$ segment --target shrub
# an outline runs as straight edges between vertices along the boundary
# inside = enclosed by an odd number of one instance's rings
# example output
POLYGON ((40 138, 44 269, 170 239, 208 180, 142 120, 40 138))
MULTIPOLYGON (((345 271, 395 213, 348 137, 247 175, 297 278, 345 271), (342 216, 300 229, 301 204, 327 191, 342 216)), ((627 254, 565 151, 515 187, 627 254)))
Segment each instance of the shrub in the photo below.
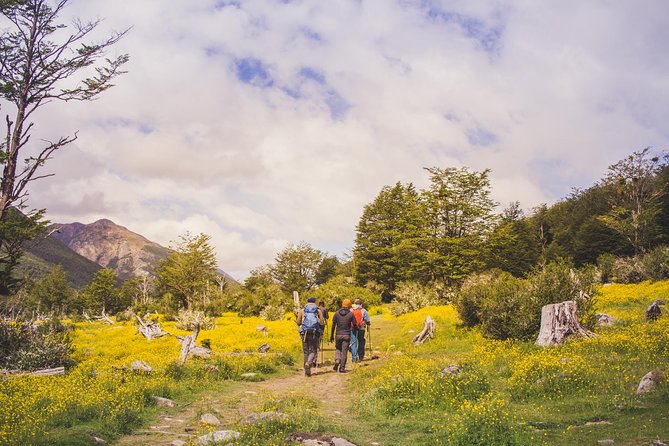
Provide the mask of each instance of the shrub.
POLYGON ((464 324, 470 326, 480 324, 482 333, 487 337, 497 339, 506 339, 511 338, 526 339, 535 336, 540 326, 541 309, 544 305, 571 300, 576 301, 581 323, 588 327, 592 326, 595 321, 594 315, 597 290, 596 269, 589 267, 579 270, 573 270, 565 261, 551 263, 535 270, 525 279, 516 278, 507 272, 492 271, 468 278, 454 299, 454 303, 464 324))
POLYGON ((176 317, 176 328, 189 331, 194 330, 197 322, 199 322, 200 328, 204 330, 210 330, 215 328, 215 319, 206 315, 201 311, 187 310, 181 309, 176 317))
POLYGON ((285 307, 281 306, 271 305, 266 305, 260 312, 260 318, 264 320, 270 321, 274 321, 281 320, 285 317, 286 311, 285 307))
POLYGON ((310 294, 316 297, 317 301, 324 301, 326 308, 333 310, 339 308, 343 300, 347 298, 353 301, 360 298, 366 308, 376 305, 380 305, 381 301, 381 296, 367 288, 356 286, 352 278, 343 275, 339 275, 334 277, 310 294))
POLYGON ((71 366, 73 362, 70 357, 73 351, 73 347, 68 328, 63 325, 60 320, 54 319, 39 323, 35 321, 20 322, 0 321, 0 368, 24 370, 31 370, 62 366, 71 366))
POLYGON ((391 312, 396 316, 421 309, 428 306, 438 304, 439 300, 433 288, 423 286, 414 282, 400 282, 397 286, 394 292, 395 296, 391 304, 391 312))

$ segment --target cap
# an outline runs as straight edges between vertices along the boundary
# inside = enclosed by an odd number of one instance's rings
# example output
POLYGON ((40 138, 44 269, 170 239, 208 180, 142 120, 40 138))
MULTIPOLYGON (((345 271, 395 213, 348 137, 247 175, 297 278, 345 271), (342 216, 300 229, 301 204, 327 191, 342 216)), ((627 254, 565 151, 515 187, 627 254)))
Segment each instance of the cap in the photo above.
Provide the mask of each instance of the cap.
POLYGON ((358 298, 359 299, 355 299, 354 303, 360 305, 362 305, 362 300, 358 298))
POLYGON ((350 308, 351 304, 351 301, 348 299, 344 299, 342 303, 342 307, 346 308, 350 308))
POLYGON ((307 302, 311 303, 315 303, 316 302, 316 298, 314 297, 309 297, 307 300, 307 302))

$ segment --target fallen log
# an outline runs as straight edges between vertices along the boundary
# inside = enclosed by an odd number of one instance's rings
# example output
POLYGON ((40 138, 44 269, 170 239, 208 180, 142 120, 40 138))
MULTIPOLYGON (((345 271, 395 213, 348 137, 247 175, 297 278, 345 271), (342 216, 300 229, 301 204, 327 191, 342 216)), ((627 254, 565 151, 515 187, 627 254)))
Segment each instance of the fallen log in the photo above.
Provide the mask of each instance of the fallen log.
POLYGON ((65 371, 64 367, 59 367, 47 369, 43 369, 30 372, 26 371, 18 370, 0 370, 0 374, 7 375, 26 376, 24 375, 41 376, 55 376, 64 375, 65 371))
POLYGON ((149 320, 145 322, 137 314, 135 316, 139 323, 139 326, 137 332, 142 334, 148 340, 149 340, 169 334, 162 329, 158 323, 149 320))
POLYGON ((425 318, 423 330, 416 335, 413 339, 414 344, 418 345, 422 344, 425 340, 434 338, 434 332, 436 324, 430 315, 425 318))

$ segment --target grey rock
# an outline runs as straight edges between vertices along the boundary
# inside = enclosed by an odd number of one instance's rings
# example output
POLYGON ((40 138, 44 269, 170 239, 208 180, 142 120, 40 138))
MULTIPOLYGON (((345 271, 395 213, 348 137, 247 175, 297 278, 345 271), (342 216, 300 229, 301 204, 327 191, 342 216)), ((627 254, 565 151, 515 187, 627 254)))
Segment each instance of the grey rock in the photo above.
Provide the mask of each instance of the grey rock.
POLYGON ((209 358, 212 352, 211 350, 205 347, 201 346, 195 346, 189 350, 189 354, 193 356, 198 357, 205 359, 209 358))
POLYGON ((198 437, 197 445, 202 446, 221 443, 226 445, 230 443, 227 442, 233 441, 240 437, 240 433, 235 431, 229 430, 225 430, 221 431, 217 431, 198 437))
POLYGON ((260 325, 256 327, 256 330, 259 331, 263 332, 267 332, 268 330, 267 326, 263 325, 260 325))
POLYGON ((260 413, 253 413, 247 416, 241 420, 241 424, 254 424, 270 420, 275 420, 286 421, 290 418, 287 414, 278 412, 264 412, 260 413))
POLYGON ((594 316, 597 318, 597 324, 601 326, 610 326, 615 324, 618 320, 618 319, 611 315, 606 313, 598 313, 594 316))
POLYGON ((258 347, 257 351, 261 353, 265 353, 269 351, 270 350, 270 346, 268 343, 264 343, 258 347))
POLYGON ((441 371, 439 375, 443 377, 448 375, 453 376, 460 374, 462 370, 461 370, 460 366, 456 364, 452 364, 442 370, 441 371))
POLYGON ((636 391, 636 394, 643 394, 652 391, 658 383, 662 381, 663 377, 661 370, 653 370, 645 375, 641 380, 636 391))
POLYGON ((131 363, 131 370, 134 372, 150 373, 153 371, 152 367, 145 362, 140 360, 136 360, 131 363))
POLYGON ((356 445, 343 438, 337 437, 333 437, 331 441, 332 445, 333 446, 356 446, 356 445))
POLYGON ((245 378, 252 378, 256 376, 258 374, 253 372, 247 372, 249 373, 244 373, 240 375, 240 377, 245 378))
POLYGON ((156 404, 160 407, 174 407, 177 405, 171 400, 166 398, 155 396, 153 396, 153 399, 156 404))
POLYGON ((201 415, 200 422, 205 424, 217 426, 221 424, 218 418, 212 414, 208 413, 201 415))
POLYGON ((658 439, 655 439, 651 444, 651 446, 666 446, 668 445, 658 439))
POLYGON ((302 445, 305 446, 331 446, 331 442, 329 441, 325 441, 314 439, 306 439, 302 441, 302 445))

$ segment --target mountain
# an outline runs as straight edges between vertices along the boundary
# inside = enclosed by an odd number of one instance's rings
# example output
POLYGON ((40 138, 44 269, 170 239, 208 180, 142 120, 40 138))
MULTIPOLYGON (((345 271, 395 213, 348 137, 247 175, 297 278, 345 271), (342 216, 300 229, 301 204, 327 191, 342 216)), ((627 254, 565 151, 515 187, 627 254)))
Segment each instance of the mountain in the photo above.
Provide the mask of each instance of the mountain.
POLYGON ((52 269, 54 265, 60 265, 63 269, 72 285, 78 288, 80 288, 90 283, 95 273, 102 268, 100 265, 80 255, 73 251, 53 236, 49 236, 34 246, 28 246, 20 261, 19 270, 25 275, 35 277, 41 277, 48 274, 52 269))
POLYGON ((170 250, 107 219, 102 219, 90 224, 75 223, 65 224, 55 224, 59 229, 53 236, 74 252, 103 267, 113 269, 121 281, 134 277, 153 274, 155 265, 168 256, 170 250))

